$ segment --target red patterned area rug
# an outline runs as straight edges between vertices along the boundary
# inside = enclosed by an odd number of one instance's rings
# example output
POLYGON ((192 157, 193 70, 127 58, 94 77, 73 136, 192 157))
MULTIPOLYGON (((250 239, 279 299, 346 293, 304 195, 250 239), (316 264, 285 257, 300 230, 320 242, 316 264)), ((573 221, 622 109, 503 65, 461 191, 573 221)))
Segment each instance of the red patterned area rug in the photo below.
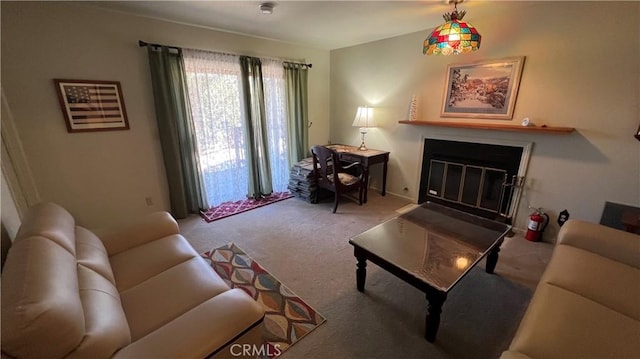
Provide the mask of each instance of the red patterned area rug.
POLYGON ((211 266, 225 281, 231 288, 241 288, 265 308, 265 316, 263 324, 263 343, 264 352, 269 354, 260 358, 273 358, 278 356, 283 352, 327 320, 317 312, 278 280, 270 274, 259 264, 233 243, 230 243, 202 254, 203 258, 209 262, 211 266))
POLYGON ((260 207, 286 199, 291 198, 292 194, 288 192, 275 192, 270 195, 259 199, 249 199, 232 202, 226 202, 219 205, 220 206, 213 207, 208 210, 199 212, 206 222, 210 222, 260 207))

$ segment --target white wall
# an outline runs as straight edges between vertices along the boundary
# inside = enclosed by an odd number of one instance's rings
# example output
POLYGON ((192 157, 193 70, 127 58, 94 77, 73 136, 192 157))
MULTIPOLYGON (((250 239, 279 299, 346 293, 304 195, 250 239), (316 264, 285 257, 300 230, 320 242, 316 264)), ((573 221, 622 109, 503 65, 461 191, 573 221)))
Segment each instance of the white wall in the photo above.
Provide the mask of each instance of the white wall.
POLYGON ((495 2, 472 4, 465 19, 473 24, 482 34, 481 49, 471 54, 444 57, 422 55, 422 43, 432 29, 357 46, 331 51, 331 142, 359 144, 359 131, 351 126, 357 106, 367 104, 375 107, 377 121, 382 127, 370 131, 366 138, 368 147, 391 151, 387 190, 416 201, 421 163, 421 138, 433 135, 445 135, 533 142, 534 146, 516 226, 522 228, 531 211, 526 208, 528 204, 544 208, 551 213, 551 223, 555 224, 558 212, 566 208, 574 218, 598 222, 606 200, 640 206, 640 143, 633 136, 640 122, 640 4, 633 2, 540 2, 536 3, 495 2), (520 88, 512 121, 490 120, 445 119, 439 117, 447 65, 451 63, 465 63, 513 56, 526 56, 520 88), (540 125, 576 127, 577 131, 570 135, 536 134, 404 125, 397 122, 405 119, 412 94, 418 95, 420 120, 484 122, 517 125, 526 116, 540 125))
POLYGON ((168 192, 158 135, 146 50, 138 47, 138 40, 169 45, 242 54, 299 60, 314 63, 309 75, 309 118, 313 125, 310 130, 310 143, 326 143, 329 136, 329 51, 320 50, 150 19, 60 2, 3 2, 1 6, 2 86, 15 121, 38 190, 43 201, 55 201, 74 213, 79 224, 93 228, 118 224, 148 212, 169 209, 168 192), (68 134, 53 83, 54 78, 120 81, 131 130, 68 134), (144 197, 152 197, 154 204, 147 207, 144 197))
POLYGON ((3 170, 1 174, 0 195, 0 199, 2 215, 2 226, 6 230, 10 240, 13 241, 21 224, 21 220, 12 195, 7 184, 7 181, 3 170))

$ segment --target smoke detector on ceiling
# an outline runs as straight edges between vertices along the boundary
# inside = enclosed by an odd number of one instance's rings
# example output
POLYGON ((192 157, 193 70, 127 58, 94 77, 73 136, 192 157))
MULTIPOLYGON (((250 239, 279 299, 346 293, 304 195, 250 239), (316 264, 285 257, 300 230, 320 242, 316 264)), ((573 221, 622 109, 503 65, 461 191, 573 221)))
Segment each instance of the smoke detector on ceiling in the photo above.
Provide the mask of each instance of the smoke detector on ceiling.
POLYGON ((267 2, 266 3, 262 3, 259 5, 259 9, 262 14, 271 14, 273 13, 274 5, 273 3, 267 2))

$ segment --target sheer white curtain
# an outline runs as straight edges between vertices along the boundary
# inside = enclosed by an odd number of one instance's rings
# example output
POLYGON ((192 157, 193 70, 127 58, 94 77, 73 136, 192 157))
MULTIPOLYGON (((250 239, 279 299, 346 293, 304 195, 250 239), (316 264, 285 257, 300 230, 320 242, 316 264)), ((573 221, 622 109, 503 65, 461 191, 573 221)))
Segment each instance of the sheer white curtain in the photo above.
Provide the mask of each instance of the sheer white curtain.
MULTIPOLYGON (((183 53, 189 96, 195 128, 203 179, 207 198, 211 206, 216 206, 224 202, 243 199, 247 197, 248 175, 245 136, 246 129, 242 117, 243 106, 241 96, 240 67, 239 56, 205 51, 185 49, 183 53)), ((283 63, 277 60, 261 59, 262 64, 269 153, 274 192, 286 191, 289 175, 287 138, 286 105, 283 63)))
POLYGON ((269 152, 269 157, 271 164, 272 185, 274 192, 282 192, 287 190, 289 176, 286 109, 285 80, 283 62, 278 60, 268 59, 261 59, 262 65, 264 91, 267 126, 267 133, 269 152))
POLYGON ((246 198, 248 176, 245 147, 245 127, 241 117, 240 76, 239 56, 204 51, 184 49, 183 53, 189 96, 195 128, 207 198, 212 207, 224 202, 246 198))

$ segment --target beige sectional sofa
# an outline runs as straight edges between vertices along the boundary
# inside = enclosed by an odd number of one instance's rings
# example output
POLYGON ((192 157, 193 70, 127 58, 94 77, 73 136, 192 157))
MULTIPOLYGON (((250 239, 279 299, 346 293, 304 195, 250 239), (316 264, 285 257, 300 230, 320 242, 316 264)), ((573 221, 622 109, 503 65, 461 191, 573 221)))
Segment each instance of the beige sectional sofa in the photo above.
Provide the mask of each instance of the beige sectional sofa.
POLYGON ((561 228, 552 257, 538 285, 509 349, 502 354, 501 359, 550 358, 570 359, 575 358, 640 358, 640 236, 592 223, 570 220, 561 228))
POLYGON ((203 358, 213 353, 223 356, 231 343, 253 344, 259 332, 264 313, 262 306, 239 289, 230 289, 179 233, 177 222, 166 212, 154 213, 125 229, 100 238, 90 231, 75 224, 74 217, 57 204, 47 203, 30 208, 8 254, 2 275, 2 314, 1 340, 3 357, 28 358, 162 358, 203 358))

